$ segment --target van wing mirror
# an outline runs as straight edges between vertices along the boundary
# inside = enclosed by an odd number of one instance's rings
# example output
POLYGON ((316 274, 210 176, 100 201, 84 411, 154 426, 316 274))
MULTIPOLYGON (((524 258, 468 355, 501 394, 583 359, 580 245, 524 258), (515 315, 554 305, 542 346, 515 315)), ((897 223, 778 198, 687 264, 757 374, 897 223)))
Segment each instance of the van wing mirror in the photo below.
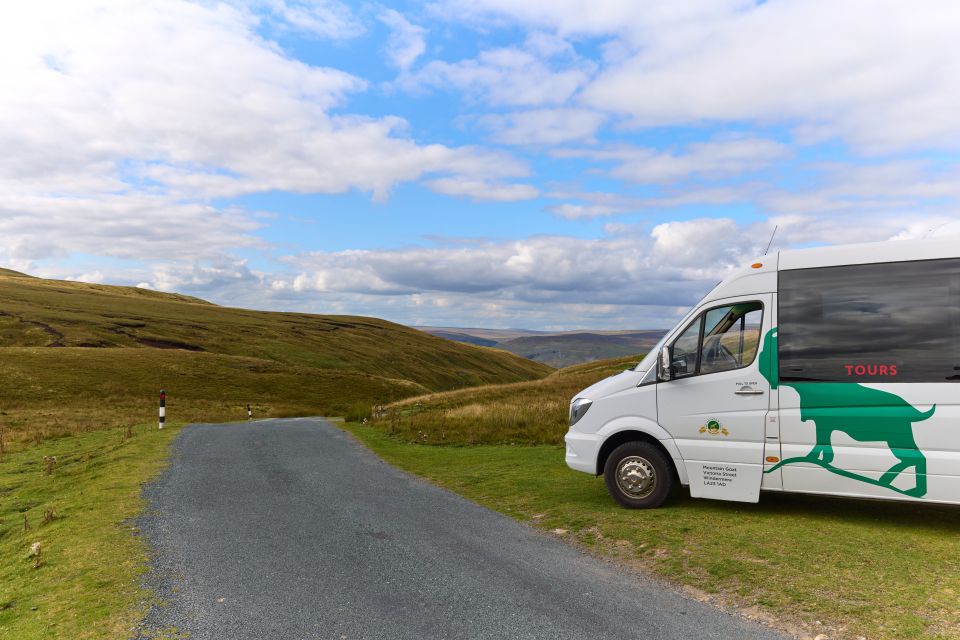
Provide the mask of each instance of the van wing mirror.
POLYGON ((659 356, 658 379, 662 381, 668 381, 673 377, 672 356, 672 348, 669 346, 664 346, 660 349, 659 356))

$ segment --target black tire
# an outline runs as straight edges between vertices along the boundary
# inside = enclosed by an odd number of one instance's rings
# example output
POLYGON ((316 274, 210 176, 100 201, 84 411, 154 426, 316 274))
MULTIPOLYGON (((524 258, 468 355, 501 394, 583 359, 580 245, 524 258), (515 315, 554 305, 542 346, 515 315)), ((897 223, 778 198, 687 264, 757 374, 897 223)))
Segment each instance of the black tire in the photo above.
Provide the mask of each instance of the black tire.
POLYGON ((641 441, 632 441, 620 445, 608 456, 604 468, 604 477, 609 493, 618 503, 627 508, 644 509, 660 507, 670 494, 675 483, 672 462, 660 448, 650 443, 641 441))

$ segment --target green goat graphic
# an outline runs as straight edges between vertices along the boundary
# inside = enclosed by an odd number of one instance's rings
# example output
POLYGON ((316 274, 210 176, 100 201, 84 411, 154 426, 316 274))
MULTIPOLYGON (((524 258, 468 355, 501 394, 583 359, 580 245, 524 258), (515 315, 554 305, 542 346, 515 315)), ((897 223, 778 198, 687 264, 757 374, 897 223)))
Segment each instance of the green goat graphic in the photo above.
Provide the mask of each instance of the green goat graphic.
MULTIPOLYGON (((800 397, 800 416, 802 421, 813 421, 816 427, 816 446, 805 456, 786 459, 767 471, 771 472, 787 464, 798 462, 812 462, 836 474, 884 487, 912 497, 922 497, 927 492, 926 459, 917 447, 912 430, 913 423, 928 419, 935 413, 936 405, 922 413, 898 395, 853 383, 823 382, 803 383, 783 383, 796 390, 800 397), (841 431, 859 442, 874 442, 885 441, 894 455, 900 460, 877 480, 834 467, 831 463, 835 457, 830 438, 834 431, 841 431), (896 477, 911 466, 915 469, 916 487, 904 491, 891 485, 896 477)), ((775 327, 767 333, 759 359, 760 371, 774 390, 780 385, 777 356, 777 331, 775 327)))

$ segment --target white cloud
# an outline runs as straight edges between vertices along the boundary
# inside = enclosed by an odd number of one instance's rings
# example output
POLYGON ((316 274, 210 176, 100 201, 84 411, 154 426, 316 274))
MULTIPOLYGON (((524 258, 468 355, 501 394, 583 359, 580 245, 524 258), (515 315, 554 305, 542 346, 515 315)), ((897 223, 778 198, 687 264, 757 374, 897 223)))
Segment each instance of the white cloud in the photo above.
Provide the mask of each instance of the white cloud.
POLYGON ((663 223, 654 227, 650 235, 654 239, 653 256, 668 264, 703 270, 709 274, 717 264, 734 265, 746 259, 747 249, 756 245, 756 239, 748 237, 736 222, 728 218, 705 219, 663 223))
POLYGON ((602 112, 584 109, 555 108, 553 109, 535 109, 504 114, 495 114, 484 116, 479 119, 480 124, 492 131, 494 141, 511 145, 553 145, 574 142, 593 142, 595 133, 607 118, 602 112))
POLYGON ((684 185, 668 189, 661 189, 658 195, 635 196, 617 192, 586 191, 577 189, 559 189, 543 194, 548 199, 567 201, 560 204, 547 207, 548 211, 560 217, 571 219, 583 219, 629 213, 639 213, 665 215, 673 208, 691 205, 723 205, 755 201, 768 197, 772 191, 768 184, 750 182, 734 186, 691 187, 684 185))
POLYGON ((162 196, 143 194, 110 194, 96 197, 17 195, 6 192, 0 202, 0 263, 15 263, 29 270, 39 261, 79 254, 88 254, 133 261, 166 261, 210 259, 238 249, 259 247, 263 244, 251 234, 262 225, 242 212, 216 209, 200 203, 180 203, 162 196))
POLYGON ((482 27, 520 22, 532 31, 549 30, 566 38, 602 38, 607 56, 604 68, 579 96, 583 105, 627 116, 638 127, 754 122, 786 124, 808 143, 838 137, 869 154, 917 148, 960 148, 960 122, 954 115, 960 102, 960 59, 955 55, 956 35, 960 29, 960 10, 952 0, 934 0, 919 4, 902 0, 855 0, 839 3, 829 0, 758 2, 751 0, 686 0, 638 3, 624 0, 585 3, 578 0, 447 0, 440 14, 474 22, 482 27))
POLYGON ((955 4, 947 0, 919 4, 901 1, 858 0, 839 4, 828 0, 809 0, 805 2, 770 2, 731 12, 712 22, 701 24, 696 36, 677 43, 654 40, 624 63, 606 70, 583 92, 585 103, 629 115, 638 127, 715 122, 769 121, 798 125, 809 135, 819 138, 838 136, 868 152, 918 147, 957 147, 960 143, 960 124, 952 115, 960 101, 960 60, 954 55, 960 15, 955 4))
POLYGON ((903 211, 849 214, 842 216, 827 216, 803 214, 787 214, 770 216, 766 226, 767 240, 774 225, 778 225, 773 250, 824 244, 848 244, 925 237, 938 227, 951 219, 939 214, 919 214, 903 211))
POLYGON ((548 211, 562 218, 571 219, 585 219, 612 215, 623 212, 622 210, 612 206, 600 204, 581 204, 565 203, 548 207, 548 211))
MULTIPOLYGON (((308 193, 338 193, 357 188, 383 200, 398 182, 445 176, 472 181, 498 181, 528 174, 526 165, 505 153, 414 142, 403 119, 332 114, 350 94, 366 89, 366 81, 335 69, 312 66, 286 56, 276 45, 257 35, 258 17, 248 8, 172 0, 87 1, 20 3, 0 23, 0 182, 0 256, 28 266, 39 260, 87 253, 131 260, 176 260, 222 254, 259 244, 252 235, 260 225, 246 212, 217 210, 204 204, 208 199, 272 190, 308 193)), ((323 23, 333 25, 341 5, 330 2, 254 2, 253 9, 266 7, 289 22, 320 32, 323 23)))
POLYGON ((391 9, 385 9, 379 16, 380 20, 392 30, 387 42, 387 51, 388 57, 393 65, 402 70, 406 70, 426 51, 425 29, 410 22, 398 11, 391 9))
POLYGON ((379 309, 397 321, 426 324, 517 326, 518 319, 539 325, 631 327, 666 326, 733 269, 743 266, 762 252, 776 223, 779 227, 772 251, 815 243, 875 241, 924 235, 943 221, 935 216, 906 218, 899 214, 851 216, 839 221, 812 216, 781 216, 748 224, 725 218, 706 218, 662 223, 651 228, 609 224, 606 236, 592 241, 565 236, 540 236, 514 241, 477 241, 457 245, 376 251, 308 252, 286 259, 296 272, 281 289, 287 293, 296 292, 300 304, 312 300, 319 306, 336 299, 345 312, 356 313, 363 309, 379 309))
POLYGON ((311 252, 293 258, 290 263, 302 272, 293 285, 301 291, 403 295, 416 293, 475 294, 496 295, 501 301, 560 302, 572 296, 579 302, 663 304, 693 296, 696 288, 677 283, 675 287, 657 288, 645 268, 653 266, 649 243, 637 243, 634 238, 611 238, 595 241, 553 236, 506 242, 487 242, 469 247, 416 248, 388 251, 311 252))
POLYGON ((824 219, 845 215, 863 215, 871 212, 886 213, 897 211, 911 212, 909 216, 920 216, 928 219, 932 216, 957 216, 960 199, 960 165, 919 160, 908 160, 859 165, 847 163, 825 163, 806 168, 814 174, 804 185, 792 189, 768 187, 755 193, 753 201, 765 211, 775 214, 792 215, 816 215, 824 219))
POLYGON ((410 324, 438 324, 466 326, 530 326, 635 328, 668 326, 722 277, 762 253, 775 223, 779 227, 772 251, 811 244, 870 241, 960 233, 956 218, 909 216, 898 213, 847 216, 840 220, 813 215, 783 215, 750 223, 739 223, 727 218, 705 218, 664 223, 653 226, 606 225, 606 235, 593 241, 566 236, 537 236, 515 241, 464 240, 450 239, 442 245, 386 250, 313 251, 284 258, 289 274, 268 274, 252 271, 244 261, 220 256, 156 267, 128 277, 150 288, 179 291, 245 307, 375 315, 410 324))
POLYGON ((0 179, 30 177, 57 189, 63 181, 88 181, 106 176, 126 182, 147 178, 175 190, 179 196, 225 196, 276 189, 304 192, 336 193, 356 188, 384 197, 397 182, 416 179, 428 172, 446 173, 451 165, 509 166, 497 161, 483 160, 483 151, 418 144, 402 136, 406 122, 394 117, 330 116, 329 109, 342 104, 347 94, 365 89, 365 81, 334 69, 313 67, 287 57, 254 34, 244 14, 222 5, 211 8, 171 0, 162 2, 113 3, 100 7, 86 3, 67 3, 61 11, 48 11, 42 6, 24 20, 5 21, 0 30, 0 125, 6 153, 0 168, 0 179))
POLYGON ((601 161, 614 161, 619 164, 609 172, 615 177, 635 183, 671 183, 693 178, 717 179, 731 177, 767 167, 789 155, 787 148, 778 142, 766 139, 727 135, 707 141, 688 144, 681 154, 627 145, 613 145, 598 149, 567 149, 554 152, 556 157, 584 157, 601 161))
POLYGON ((943 222, 939 217, 905 218, 898 214, 849 217, 839 221, 810 216, 781 216, 752 223, 740 223, 728 218, 703 218, 657 224, 651 229, 619 225, 608 227, 608 235, 594 241, 566 236, 538 236, 514 241, 482 241, 459 245, 374 251, 308 252, 285 259, 299 274, 292 282, 294 290, 405 296, 415 293, 476 294, 497 295, 502 301, 561 302, 573 297, 581 303, 616 304, 677 305, 692 301, 723 276, 763 251, 775 223, 779 227, 775 249, 807 244, 882 240, 916 235, 922 227, 929 229, 943 222))
POLYGON ((526 184, 509 184, 495 183, 459 177, 439 178, 425 183, 430 189, 438 193, 454 196, 465 196, 477 201, 488 201, 511 202, 529 200, 538 197, 539 191, 536 187, 526 184))
POLYGON ((263 12, 274 22, 280 26, 304 32, 317 37, 333 39, 344 39, 359 36, 364 30, 363 25, 346 4, 337 0, 239 0, 234 2, 239 8, 249 8, 263 12))
MULTIPOLYGON (((638 145, 612 145, 604 125, 694 125, 713 131, 791 131, 801 145, 839 136, 865 152, 960 145, 960 58, 952 54, 960 17, 953 5, 937 0, 921 6, 896 2, 697 0, 650 2, 557 0, 444 2, 438 10, 484 29, 505 24, 524 33, 517 45, 503 44, 515 31, 479 36, 479 53, 463 59, 425 61, 427 31, 392 9, 327 0, 74 1, 12 4, 0 31, 0 263, 45 275, 140 283, 240 304, 386 315, 399 320, 471 318, 509 325, 582 321, 602 325, 674 315, 730 268, 765 244, 774 224, 780 225, 775 247, 946 234, 956 227, 960 170, 946 154, 926 160, 878 160, 859 166, 848 160, 811 165, 760 133, 701 137, 700 142, 652 146, 662 133, 642 134, 638 145), (261 274, 236 257, 253 250, 267 261, 277 251, 256 238, 266 218, 209 202, 261 191, 334 194, 357 189, 383 201, 399 183, 411 181, 443 194, 480 201, 513 202, 547 197, 551 214, 570 220, 629 214, 649 222, 637 227, 617 219, 599 240, 552 236, 498 242, 454 239, 426 248, 305 253, 288 259, 289 273, 261 274), (403 89, 460 91, 473 101, 466 120, 490 132, 495 143, 524 146, 509 152, 421 142, 402 117, 351 115, 351 97, 370 88, 366 79, 296 60, 270 37, 282 31, 343 42, 364 32, 361 14, 390 28, 385 51, 403 89), (607 194, 560 187, 542 195, 525 159, 552 145, 579 145, 553 154, 580 160, 573 168, 643 186, 607 194), (675 207, 727 205, 746 202, 756 210, 756 223, 718 219, 676 220, 675 207), (602 51, 595 62, 580 54, 602 51)), ((808 155, 844 157, 825 146, 808 155)))
POLYGON ((521 3, 514 0, 447 0, 439 5, 438 13, 450 19, 469 20, 484 26, 518 23, 533 29, 551 29, 565 36, 606 36, 618 34, 635 39, 662 34, 666 37, 677 37, 677 31, 692 24, 712 21, 752 6, 754 0, 661 0, 639 4, 634 0, 601 0, 590 2, 579 0, 525 0, 521 3))
POLYGON ((522 47, 508 47, 483 50, 477 57, 453 62, 433 60, 414 73, 405 75, 398 80, 398 86, 409 91, 417 91, 430 88, 455 89, 492 104, 530 107, 563 104, 579 89, 586 84, 596 68, 595 63, 579 57, 567 42, 542 34, 531 34, 522 47))
POLYGON ((189 290, 195 295, 203 296, 215 293, 220 296, 232 296, 257 295, 268 282, 263 275, 253 272, 244 260, 224 257, 212 261, 159 265, 152 269, 149 281, 140 283, 141 287, 170 292, 189 290))
MULTIPOLYGON (((587 191, 574 188, 558 188, 543 195, 547 198, 562 202, 547 209, 556 215, 570 219, 595 217, 627 213, 642 213, 648 216, 670 216, 673 208, 692 205, 716 206, 743 203, 756 209, 759 214, 770 216, 798 216, 817 219, 826 229, 831 223, 843 228, 846 220, 856 220, 868 227, 872 216, 888 217, 898 214, 907 219, 916 218, 935 223, 960 216, 960 164, 924 160, 899 160, 866 164, 843 162, 793 165, 791 169, 792 184, 784 186, 758 180, 742 181, 732 185, 719 184, 693 185, 682 183, 663 185, 643 196, 614 192, 587 191)), ((609 157, 620 157, 608 149, 596 152, 609 157)), ((824 235, 822 242, 841 242, 824 235)))

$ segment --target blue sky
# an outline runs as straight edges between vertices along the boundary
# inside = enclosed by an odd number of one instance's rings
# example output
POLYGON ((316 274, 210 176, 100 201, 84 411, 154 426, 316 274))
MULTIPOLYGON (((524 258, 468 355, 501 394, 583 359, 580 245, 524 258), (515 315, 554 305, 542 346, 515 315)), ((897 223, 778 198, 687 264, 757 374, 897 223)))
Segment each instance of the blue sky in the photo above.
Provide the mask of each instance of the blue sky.
POLYGON ((0 138, 7 152, 0 162, 0 264, 39 275, 180 291, 225 304, 266 309, 373 315, 410 324, 558 329, 666 327, 715 282, 760 252, 777 226, 776 249, 856 241, 881 241, 960 233, 960 62, 954 52, 960 14, 956 4, 825 0, 682 0, 674 2, 450 0, 399 3, 304 0, 71 2, 22 3, 0 27, 0 138))

